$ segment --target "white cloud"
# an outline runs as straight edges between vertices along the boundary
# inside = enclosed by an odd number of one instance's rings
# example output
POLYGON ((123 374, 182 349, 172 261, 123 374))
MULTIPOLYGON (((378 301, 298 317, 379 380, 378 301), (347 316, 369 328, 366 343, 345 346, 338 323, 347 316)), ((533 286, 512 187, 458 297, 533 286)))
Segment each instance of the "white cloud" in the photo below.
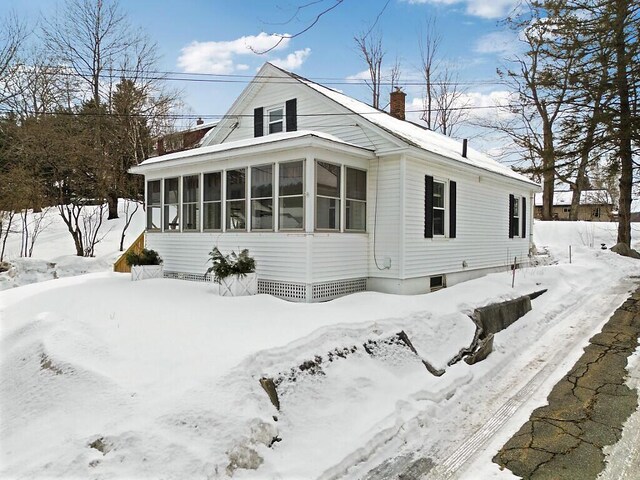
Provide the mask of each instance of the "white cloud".
POLYGON ((245 64, 236 64, 236 56, 257 56, 256 52, 267 50, 277 44, 274 50, 282 50, 288 46, 290 39, 286 37, 278 44, 282 37, 274 34, 268 34, 263 32, 256 36, 244 36, 234 40, 228 41, 193 42, 182 49, 177 65, 186 73, 195 73, 229 74, 235 71, 243 71, 249 67, 245 64))
POLYGON ((278 58, 271 60, 273 64, 287 70, 291 70, 299 68, 304 62, 311 53, 311 48, 304 48, 306 49, 296 51, 287 55, 285 58, 278 58))
POLYGON ((475 52, 483 54, 491 54, 510 55, 516 53, 520 47, 520 43, 517 35, 511 32, 492 32, 483 36, 478 39, 474 48, 475 52))
POLYGON ((483 118, 504 119, 512 118, 513 114, 506 108, 515 101, 515 94, 511 92, 502 90, 496 90, 488 93, 476 92, 470 92, 463 94, 461 101, 465 103, 468 107, 477 107, 469 109, 469 118, 475 120, 483 118))
POLYGON ((346 79, 348 81, 352 81, 355 83, 359 83, 363 80, 367 80, 370 81, 370 74, 369 70, 364 70, 362 71, 352 75, 347 76, 346 79))
POLYGON ((520 0, 403 0, 411 4, 423 4, 427 3, 436 4, 451 5, 463 3, 466 7, 466 13, 470 15, 491 19, 504 17, 513 10, 516 6, 520 4, 520 0))

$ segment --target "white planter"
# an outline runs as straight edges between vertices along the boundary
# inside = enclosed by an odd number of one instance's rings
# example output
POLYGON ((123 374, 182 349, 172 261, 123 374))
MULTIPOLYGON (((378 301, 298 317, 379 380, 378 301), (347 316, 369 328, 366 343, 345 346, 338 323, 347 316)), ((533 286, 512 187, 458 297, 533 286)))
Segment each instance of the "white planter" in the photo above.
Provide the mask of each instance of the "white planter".
POLYGON ((258 284, 257 279, 257 274, 255 273, 250 273, 243 276, 239 275, 232 275, 221 280, 219 287, 219 296, 240 296, 253 295, 257 294, 257 288, 258 284))
POLYGON ((156 278, 163 278, 163 265, 135 265, 131 267, 131 277, 132 281, 142 280, 156 278))

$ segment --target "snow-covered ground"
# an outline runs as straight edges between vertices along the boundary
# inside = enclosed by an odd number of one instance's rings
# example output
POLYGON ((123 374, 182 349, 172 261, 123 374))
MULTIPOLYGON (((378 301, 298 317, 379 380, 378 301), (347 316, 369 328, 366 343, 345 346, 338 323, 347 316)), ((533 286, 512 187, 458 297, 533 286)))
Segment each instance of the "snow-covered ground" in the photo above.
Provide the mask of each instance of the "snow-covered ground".
MULTIPOLYGON (((9 288, 52 279, 112 270, 113 263, 123 253, 119 251, 119 244, 125 222, 125 201, 121 200, 118 205, 120 218, 106 221, 106 216, 98 236, 100 240, 96 246, 96 255, 92 258, 76 257, 73 240, 57 209, 52 207, 44 213, 41 230, 36 239, 31 258, 20 258, 21 243, 20 224, 15 218, 13 228, 19 232, 10 234, 6 243, 4 259, 11 262, 15 267, 9 275, 0 275, 0 291, 9 288)), ((145 214, 141 206, 136 212, 126 232, 124 246, 125 250, 144 229, 145 214)), ((32 229, 33 215, 29 214, 29 229, 32 229)), ((130 212, 134 210, 136 204, 130 203, 130 212)))
MULTIPOLYGON (((407 297, 364 292, 322 304, 294 304, 263 295, 246 298, 218 298, 211 285, 166 279, 131 282, 126 274, 109 273, 104 267, 117 256, 117 241, 104 239, 96 260, 81 261, 85 268, 104 271, 10 288, 0 293, 0 478, 224 478, 231 472, 234 478, 360 478, 386 462, 387 472, 399 471, 408 460, 424 456, 433 461, 442 478, 510 478, 491 463, 492 455, 520 425, 577 357, 586 341, 630 292, 639 273, 638 262, 600 249, 600 244, 614 245, 615 224, 536 222, 534 239, 540 251, 548 251, 547 264, 517 271, 514 289, 509 272, 495 274, 426 295, 407 297), (464 361, 448 368, 447 361, 472 341, 474 326, 467 316, 474 308, 545 288, 549 291, 533 301, 533 310, 511 327, 495 336, 494 351, 485 361, 469 367, 464 361), (403 329, 422 358, 447 372, 434 378, 415 355, 386 341, 403 329), (272 406, 258 381, 264 376, 283 380, 278 387, 281 411, 272 406), (377 342, 375 355, 368 355, 363 345, 377 342)), ((52 227, 49 241, 43 236, 35 251, 40 260, 63 264, 74 251, 69 234, 52 227), (69 243, 61 251, 56 238, 69 243)), ((3 284, 20 285, 47 276, 30 272, 30 262, 22 261, 23 268, 3 284)), ((142 215, 130 231, 131 241, 141 229, 142 215)))

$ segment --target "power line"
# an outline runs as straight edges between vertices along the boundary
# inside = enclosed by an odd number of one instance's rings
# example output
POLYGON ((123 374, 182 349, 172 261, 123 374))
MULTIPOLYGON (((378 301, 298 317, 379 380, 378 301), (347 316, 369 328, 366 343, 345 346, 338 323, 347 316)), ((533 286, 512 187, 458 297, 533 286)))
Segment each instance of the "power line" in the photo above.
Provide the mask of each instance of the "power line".
MULTIPOLYGON (((35 115, 66 115, 84 117, 107 117, 111 118, 118 117, 126 118, 135 117, 147 118, 148 117, 174 119, 213 119, 236 118, 253 118, 254 114, 187 114, 171 113, 147 115, 145 114, 134 114, 122 115, 115 113, 57 111, 41 112, 37 112, 34 110, 20 110, 20 113, 35 115)), ((351 112, 297 114, 298 117, 363 117, 379 115, 388 115, 388 112, 382 111, 376 111, 374 112, 365 112, 361 113, 351 112)), ((523 105, 486 105, 482 106, 469 106, 451 107, 446 109, 432 108, 431 112, 452 111, 466 111, 496 109, 506 109, 521 108, 523 105)), ((16 111, 8 108, 0 108, 0 112, 5 114, 16 113, 16 111)), ((424 109, 408 109, 404 113, 421 113, 425 111, 424 109)))
MULTIPOLYGON (((126 78, 132 80, 179 81, 201 83, 229 83, 234 84, 263 83, 286 84, 298 83, 298 79, 267 75, 258 77, 253 75, 235 74, 194 73, 170 71, 150 70, 142 73, 133 69, 115 68, 107 72, 98 74, 98 78, 105 79, 117 79, 123 74, 135 74, 135 78, 126 78)), ((308 80, 322 85, 361 86, 368 86, 368 79, 332 77, 313 77, 308 80)), ((432 85, 445 86, 493 85, 503 83, 499 80, 485 79, 450 82, 431 82, 432 85)), ((394 86, 398 84, 405 86, 423 86, 425 82, 415 79, 408 79, 400 82, 383 81, 379 84, 383 86, 394 86)), ((55 75, 78 77, 93 76, 92 72, 81 70, 72 71, 68 70, 56 70, 55 75)), ((60 69, 66 67, 51 65, 42 68, 60 69)), ((27 64, 22 66, 29 67, 27 64)))

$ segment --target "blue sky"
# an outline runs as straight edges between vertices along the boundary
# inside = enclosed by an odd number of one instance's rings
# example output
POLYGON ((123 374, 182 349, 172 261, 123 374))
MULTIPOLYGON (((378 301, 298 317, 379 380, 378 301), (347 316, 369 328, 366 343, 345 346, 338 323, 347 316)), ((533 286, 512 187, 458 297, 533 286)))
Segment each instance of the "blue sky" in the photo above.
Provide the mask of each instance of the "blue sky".
MULTIPOLYGON (((135 27, 144 31, 157 43, 162 56, 160 70, 187 73, 204 73, 252 76, 264 61, 271 61, 308 78, 341 90, 361 100, 370 102, 370 93, 365 85, 331 85, 357 75, 367 67, 357 54, 353 39, 354 34, 368 29, 386 4, 388 0, 347 0, 326 15, 307 33, 283 43, 280 47, 265 55, 252 54, 247 45, 266 48, 274 43, 267 33, 295 33, 308 24, 308 19, 314 17, 319 9, 333 4, 335 0, 325 0, 300 12, 299 18, 284 24, 295 12, 296 6, 311 2, 307 0, 186 0, 180 1, 146 0, 127 0, 119 3, 135 27)), ((467 94, 472 105, 485 105, 505 89, 496 84, 496 68, 503 63, 502 59, 517 47, 517 36, 499 23, 516 4, 518 0, 390 0, 376 24, 382 34, 387 63, 391 64, 397 55, 401 59, 402 80, 415 81, 419 64, 418 38, 428 16, 437 16, 438 31, 442 35, 441 54, 443 60, 455 66, 460 81, 467 82, 467 94)), ((249 79, 237 76, 238 83, 218 82, 171 81, 171 86, 182 89, 190 113, 205 116, 224 114, 249 79)), ((10 9, 33 25, 40 14, 47 16, 55 10, 56 0, 0 0, 0 15, 5 16, 10 9)), ((418 86, 404 85, 409 110, 420 104, 421 90, 418 86)), ((197 77, 225 81, 229 77, 197 77)), ((386 103, 386 91, 382 103, 386 103)))

